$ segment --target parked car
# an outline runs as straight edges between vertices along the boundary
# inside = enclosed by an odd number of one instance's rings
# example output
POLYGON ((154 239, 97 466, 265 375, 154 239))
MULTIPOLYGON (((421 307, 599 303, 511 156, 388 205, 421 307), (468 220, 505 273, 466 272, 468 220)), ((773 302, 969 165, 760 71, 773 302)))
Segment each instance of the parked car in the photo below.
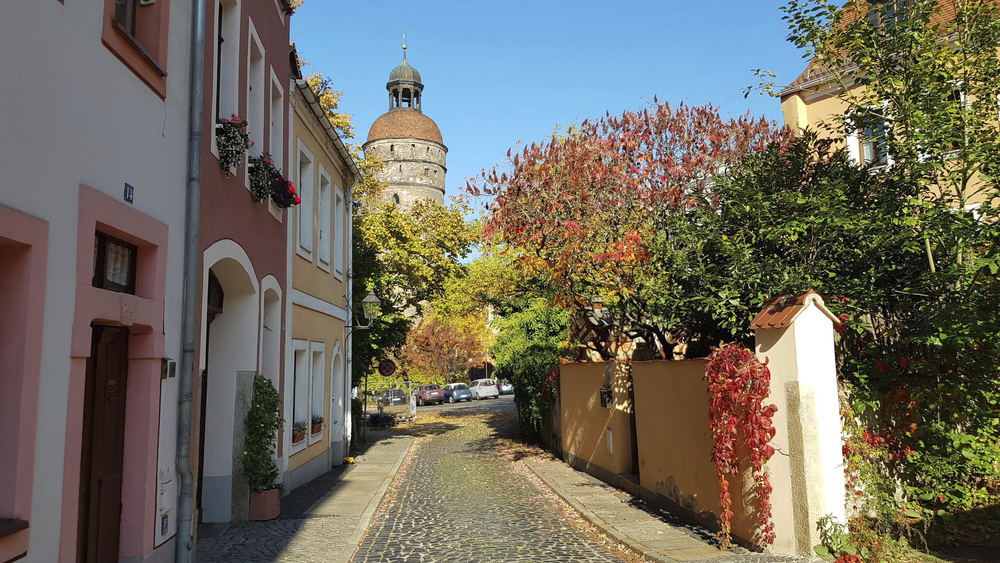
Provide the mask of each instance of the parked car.
POLYGON ((452 383, 444 386, 443 391, 446 401, 450 403, 454 403, 462 401, 471 401, 473 398, 472 392, 465 383, 452 383))
POLYGON ((418 406, 422 406, 426 404, 442 404, 445 400, 445 394, 440 385, 436 384, 426 384, 418 386, 415 392, 416 401, 418 406))
POLYGON ((513 386, 510 382, 506 381, 498 381, 497 385, 500 395, 513 394, 513 386))
POLYGON ((390 389, 382 392, 376 395, 376 402, 379 413, 386 412, 404 412, 408 406, 408 398, 405 392, 401 389, 390 389))
POLYGON ((499 397, 499 389, 498 391, 496 380, 490 379, 480 379, 472 381, 470 388, 474 399, 483 399, 491 397, 495 399, 499 397))

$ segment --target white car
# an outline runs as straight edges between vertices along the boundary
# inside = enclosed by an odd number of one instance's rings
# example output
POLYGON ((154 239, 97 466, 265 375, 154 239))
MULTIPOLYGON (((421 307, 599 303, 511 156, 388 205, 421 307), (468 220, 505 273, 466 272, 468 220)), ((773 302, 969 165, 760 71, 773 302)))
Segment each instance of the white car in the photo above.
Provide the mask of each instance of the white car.
POLYGON ((479 379, 471 382, 470 388, 474 400, 483 399, 491 397, 495 399, 499 398, 499 392, 496 381, 492 379, 479 379))

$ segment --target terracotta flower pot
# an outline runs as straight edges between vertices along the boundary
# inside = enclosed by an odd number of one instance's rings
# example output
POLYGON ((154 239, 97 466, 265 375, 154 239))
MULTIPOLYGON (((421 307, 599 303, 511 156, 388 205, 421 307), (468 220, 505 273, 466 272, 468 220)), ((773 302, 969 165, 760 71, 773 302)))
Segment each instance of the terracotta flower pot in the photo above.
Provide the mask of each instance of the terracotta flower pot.
POLYGON ((311 431, 313 435, 320 433, 322 430, 323 423, 321 422, 319 423, 312 423, 311 427, 311 431))
POLYGON ((302 431, 298 432, 293 432, 292 439, 292 443, 297 443, 303 441, 305 437, 305 431, 302 431))
POLYGON ((250 495, 249 520, 254 521, 261 521, 272 520, 278 517, 280 513, 280 489, 272 489, 265 491, 252 491, 250 495))

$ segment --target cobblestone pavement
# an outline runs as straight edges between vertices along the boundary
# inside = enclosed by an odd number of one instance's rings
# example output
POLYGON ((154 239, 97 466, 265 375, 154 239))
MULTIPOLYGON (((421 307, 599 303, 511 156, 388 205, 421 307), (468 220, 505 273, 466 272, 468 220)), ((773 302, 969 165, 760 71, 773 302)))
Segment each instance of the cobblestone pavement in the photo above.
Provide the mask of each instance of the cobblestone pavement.
POLYGON ((620 561, 572 524, 570 515, 543 497, 543 491, 523 473, 517 471, 496 452, 496 414, 512 413, 513 403, 509 396, 497 400, 469 404, 467 408, 437 411, 437 416, 447 418, 450 414, 457 426, 440 434, 425 437, 414 447, 410 464, 399 477, 394 497, 380 512, 355 557, 354 562, 447 562, 500 561, 567 562, 620 561))
POLYGON ((356 456, 357 465, 336 467, 330 472, 302 486, 283 498, 281 516, 274 521, 230 524, 204 524, 198 527, 197 558, 198 563, 268 563, 279 562, 312 563, 341 563, 349 561, 413 441, 414 437, 382 435, 373 437, 372 444, 356 456))
POLYGON ((419 408, 418 421, 384 429, 368 429, 368 454, 360 454, 357 467, 341 468, 304 486, 282 500, 282 516, 276 521, 199 526, 198 555, 199 563, 344 562, 572 562, 620 562, 709 560, 713 563, 802 563, 805 559, 769 556, 740 549, 722 553, 715 548, 712 533, 645 506, 626 493, 612 488, 515 439, 517 433, 516 410, 511 396, 494 400, 419 408))

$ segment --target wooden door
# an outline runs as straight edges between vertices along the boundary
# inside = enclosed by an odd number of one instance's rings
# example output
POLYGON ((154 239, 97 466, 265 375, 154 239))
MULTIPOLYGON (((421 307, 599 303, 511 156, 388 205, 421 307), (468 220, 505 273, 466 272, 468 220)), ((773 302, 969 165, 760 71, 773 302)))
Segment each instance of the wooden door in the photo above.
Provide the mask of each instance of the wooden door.
POLYGON ((121 506, 121 496, 124 456, 124 434, 125 430, 128 332, 126 328, 95 326, 93 330, 92 351, 88 364, 85 389, 79 508, 77 560, 82 563, 117 562, 119 555, 121 506))
POLYGON ((207 367, 210 354, 211 336, 211 324, 218 315, 222 314, 224 303, 224 293, 221 284, 215 274, 210 269, 208 279, 207 316, 205 346, 206 369, 202 370, 201 379, 200 408, 199 417, 199 448, 197 481, 196 504, 198 515, 198 524, 202 524, 203 516, 202 496, 205 452, 206 430, 206 416, 209 373, 207 367))

